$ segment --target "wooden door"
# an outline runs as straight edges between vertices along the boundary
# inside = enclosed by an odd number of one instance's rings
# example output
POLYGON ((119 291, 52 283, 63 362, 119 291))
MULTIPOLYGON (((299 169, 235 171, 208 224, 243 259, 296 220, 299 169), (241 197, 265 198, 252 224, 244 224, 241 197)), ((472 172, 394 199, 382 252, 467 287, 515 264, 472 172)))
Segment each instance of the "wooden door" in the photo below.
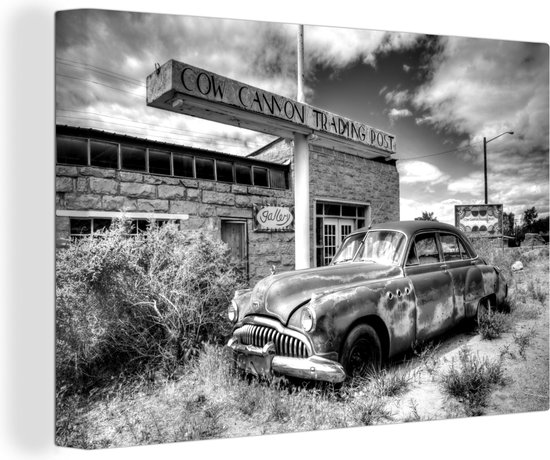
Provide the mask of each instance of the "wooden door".
POLYGON ((244 274, 248 274, 248 257, 246 233, 246 222, 240 221, 221 221, 221 239, 229 246, 232 263, 235 263, 244 274))

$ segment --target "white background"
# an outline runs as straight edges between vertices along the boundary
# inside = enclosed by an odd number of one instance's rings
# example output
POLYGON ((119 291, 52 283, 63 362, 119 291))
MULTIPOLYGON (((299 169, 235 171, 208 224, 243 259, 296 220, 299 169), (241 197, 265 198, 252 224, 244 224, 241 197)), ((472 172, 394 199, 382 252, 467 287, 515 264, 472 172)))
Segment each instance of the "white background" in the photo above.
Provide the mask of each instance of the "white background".
POLYGON ((93 2, 9 0, 1 8, 1 102, 1 185, 0 234, 2 341, 0 451, 3 458, 28 459, 40 458, 137 459, 169 457, 204 458, 320 458, 356 456, 360 458, 484 458, 488 459, 531 458, 548 455, 549 412, 361 428, 297 434, 192 442, 157 446, 87 452, 55 447, 53 402, 54 308, 54 11, 75 8, 98 8, 351 27, 385 30, 504 39, 549 43, 548 3, 539 0, 499 1, 464 0, 453 2, 420 0, 414 1, 318 1, 276 0, 271 2, 210 0, 197 2, 97 0, 93 2))

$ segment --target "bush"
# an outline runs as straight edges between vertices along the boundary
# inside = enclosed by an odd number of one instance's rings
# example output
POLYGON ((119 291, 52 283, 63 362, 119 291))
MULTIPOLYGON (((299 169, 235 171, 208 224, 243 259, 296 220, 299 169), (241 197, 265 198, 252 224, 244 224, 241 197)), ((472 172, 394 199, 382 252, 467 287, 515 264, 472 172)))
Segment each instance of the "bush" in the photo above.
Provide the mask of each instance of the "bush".
POLYGON ((509 330, 509 318, 507 314, 495 311, 482 310, 479 315, 478 330, 483 339, 492 340, 500 337, 501 334, 509 330))
POLYGON ((469 347, 464 347, 459 352, 459 363, 457 367, 453 361, 449 370, 441 374, 441 384, 444 390, 464 403, 468 415, 481 415, 485 406, 492 386, 496 384, 504 384, 504 379, 502 363, 500 360, 492 361, 487 358, 481 359, 476 355, 472 355, 469 347))
POLYGON ((126 222, 119 221, 98 237, 82 239, 57 253, 56 268, 56 368, 59 384, 71 384, 92 374, 100 375, 102 371, 120 369, 123 364, 126 372, 136 369, 160 369, 169 374, 195 354, 203 341, 222 342, 229 330, 229 324, 225 317, 226 306, 240 282, 237 273, 230 263, 227 245, 202 233, 187 234, 178 230, 174 224, 168 224, 160 228, 151 227, 147 233, 128 236, 126 222))
POLYGON ((369 377, 368 385, 372 390, 373 394, 382 397, 386 396, 391 397, 400 395, 408 389, 411 383, 411 378, 408 372, 400 371, 395 369, 391 370, 383 369, 381 371, 372 373, 369 377))

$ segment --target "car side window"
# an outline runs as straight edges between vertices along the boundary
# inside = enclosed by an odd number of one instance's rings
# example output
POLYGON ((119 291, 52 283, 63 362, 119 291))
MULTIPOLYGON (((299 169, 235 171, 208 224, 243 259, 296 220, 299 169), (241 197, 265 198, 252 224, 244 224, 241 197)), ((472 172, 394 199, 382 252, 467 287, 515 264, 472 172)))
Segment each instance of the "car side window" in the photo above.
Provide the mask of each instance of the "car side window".
POLYGON ((464 249, 460 245, 459 241, 456 236, 449 234, 440 234, 440 240, 443 252, 443 256, 445 261, 454 261, 463 259, 464 249))
POLYGON ((435 235, 436 234, 431 233, 419 234, 415 239, 416 251, 418 259, 419 264, 422 265, 441 262, 440 261, 439 253, 435 235))
POLYGON ((408 266, 415 265, 419 265, 419 263, 416 251, 416 246, 414 241, 413 241, 410 248, 409 253, 407 257, 406 264, 408 266))
POLYGON ((462 242, 458 237, 457 240, 462 259, 469 259, 473 258, 472 254, 470 254, 462 242))

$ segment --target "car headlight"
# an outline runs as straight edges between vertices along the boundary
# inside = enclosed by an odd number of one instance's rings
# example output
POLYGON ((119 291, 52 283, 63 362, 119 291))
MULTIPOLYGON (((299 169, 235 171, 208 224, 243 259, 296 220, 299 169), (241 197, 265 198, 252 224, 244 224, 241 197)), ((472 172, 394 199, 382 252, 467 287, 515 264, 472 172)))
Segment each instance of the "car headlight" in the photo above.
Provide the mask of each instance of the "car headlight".
POLYGON ((237 322, 238 318, 238 307, 237 303, 233 300, 232 300, 228 308, 227 314, 230 321, 234 323, 237 322))
POLYGON ((309 307, 307 307, 302 310, 300 320, 302 329, 306 332, 311 332, 315 329, 316 323, 316 318, 314 310, 309 307))

